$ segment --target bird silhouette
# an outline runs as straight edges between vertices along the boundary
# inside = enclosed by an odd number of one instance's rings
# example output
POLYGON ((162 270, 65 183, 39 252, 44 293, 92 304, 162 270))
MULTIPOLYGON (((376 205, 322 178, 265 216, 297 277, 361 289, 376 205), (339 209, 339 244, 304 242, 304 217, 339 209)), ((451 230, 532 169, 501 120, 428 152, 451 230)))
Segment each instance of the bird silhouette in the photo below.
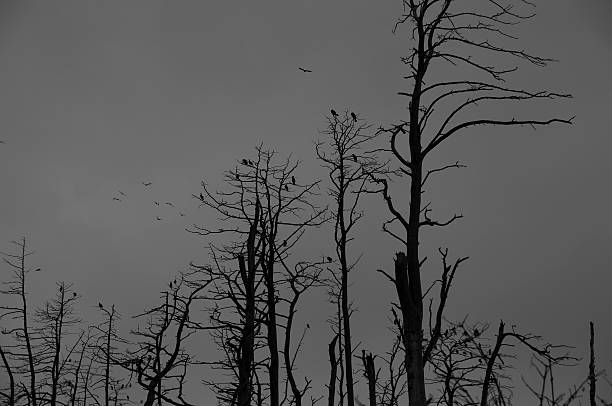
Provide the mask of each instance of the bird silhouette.
POLYGON ((312 73, 312 70, 307 69, 300 67, 299 66, 299 70, 300 70, 305 73, 312 73))
POLYGON ((354 112, 351 112, 351 116, 354 122, 358 121, 357 120, 357 118, 354 112))
POLYGON ((285 247, 287 246, 287 242, 285 239, 282 243, 282 246, 285 247))
POLYGON ((480 334, 479 330, 478 329, 474 329, 474 336, 478 337, 480 334))
POLYGON ((75 292, 73 292, 73 297, 76 297, 77 295, 77 293, 75 292))
POLYGON ((333 260, 331 257, 327 256, 326 258, 328 262, 332 262, 333 260))
POLYGON ((120 191, 119 190, 119 194, 123 195, 121 196, 126 196, 126 194, 124 192, 120 191))
POLYGON ((292 184, 295 185, 296 183, 295 177, 293 176, 292 175, 291 180, 292 184))
POLYGON ((253 161, 252 160, 248 160, 248 164, 250 165, 254 165, 253 161))
POLYGON ((100 309, 103 309, 103 307, 102 303, 99 302, 98 305, 100 309))
POLYGON ((285 190, 288 191, 289 191, 288 185, 285 185, 285 190))
POLYGON ((113 200, 116 201, 117 201, 121 202, 122 200, 116 197, 113 197, 113 200))
POLYGON ((158 206, 160 205, 160 203, 156 201, 154 201, 154 204, 158 206))
POLYGON ((162 219, 158 216, 156 216, 156 220, 161 221, 162 219))
POLYGON ((237 172, 235 176, 236 180, 240 180, 240 176, 237 172))
POLYGON ((357 156, 355 154, 351 154, 353 155, 351 156, 354 162, 357 162, 357 156))
POLYGON ((180 216, 183 217, 186 215, 183 213, 179 213, 180 216))
POLYGON ((151 185, 153 183, 151 182, 142 182, 143 185, 147 187, 151 185))
POLYGON ((309 322, 308 324, 307 322, 306 326, 309 330, 310 327, 309 322))
POLYGON ((333 117, 337 117, 338 116, 337 112, 333 109, 330 110, 330 111, 333 117))
POLYGON ((204 201, 204 198, 201 192, 199 195, 200 200, 203 201, 204 201))
POLYGON ((241 161, 243 165, 248 165, 248 160, 246 159, 242 159, 242 161, 241 161))
POLYGON ((175 207, 174 204, 170 202, 166 202, 165 204, 172 207, 175 207))

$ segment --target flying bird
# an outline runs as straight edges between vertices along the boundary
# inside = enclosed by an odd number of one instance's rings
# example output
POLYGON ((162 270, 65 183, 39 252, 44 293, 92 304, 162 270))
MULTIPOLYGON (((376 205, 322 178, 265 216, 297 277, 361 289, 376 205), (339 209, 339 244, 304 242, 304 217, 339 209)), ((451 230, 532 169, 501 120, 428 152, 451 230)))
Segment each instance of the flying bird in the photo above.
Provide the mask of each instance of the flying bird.
POLYGON ((293 185, 297 184, 296 183, 295 177, 293 175, 291 179, 293 185))
POLYGON ((338 113, 333 109, 330 110, 330 111, 333 117, 337 117, 338 115, 338 113))
POLYGON ((169 206, 174 207, 174 204, 170 202, 166 202, 165 204, 169 206))
POLYGON ((142 184, 146 187, 150 186, 152 183, 153 182, 142 182, 142 184))
POLYGON ((113 200, 116 201, 117 201, 121 202, 122 200, 116 197, 113 197, 113 200))
POLYGON ((120 191, 119 190, 119 194, 123 195, 121 196, 126 196, 126 194, 124 192, 120 191))
POLYGON ((179 213, 181 217, 184 217, 186 215, 183 213, 179 213))
POLYGON ((158 216, 156 216, 156 220, 161 221, 162 219, 158 216))
POLYGON ((312 73, 312 70, 303 68, 301 67, 299 67, 299 71, 300 70, 305 73, 312 73))
POLYGON ((351 116, 354 122, 358 121, 357 120, 357 117, 354 112, 351 112, 351 116))

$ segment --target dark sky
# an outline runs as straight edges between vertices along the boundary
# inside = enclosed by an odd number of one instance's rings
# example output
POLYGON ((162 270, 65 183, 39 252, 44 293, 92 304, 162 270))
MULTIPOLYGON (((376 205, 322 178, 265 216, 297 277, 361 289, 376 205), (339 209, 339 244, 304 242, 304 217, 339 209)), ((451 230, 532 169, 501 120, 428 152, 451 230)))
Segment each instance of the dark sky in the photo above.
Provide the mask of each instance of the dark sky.
MULTIPOLYGON (((6 142, 0 145, 0 251, 10 250, 9 241, 26 234, 37 251, 33 264, 46 270, 32 282, 35 298, 44 299, 53 280, 71 281, 83 296, 81 306, 86 319, 97 302, 115 303, 126 318, 152 303, 172 275, 193 259, 206 260, 205 242, 183 231, 190 223, 211 224, 215 218, 199 208, 190 195, 198 192, 201 179, 219 185, 222 173, 261 142, 303 161, 303 176, 323 176, 315 166, 313 144, 330 108, 354 110, 376 126, 406 119, 406 100, 395 94, 408 88, 399 58, 407 52, 406 31, 390 32, 401 8, 400 1, 377 2, 360 0, 235 2, 223 1, 178 2, 140 1, 5 1, 0 2, 0 138, 6 142), (154 207, 153 200, 171 201, 188 216, 180 217, 176 209, 154 207), (111 200, 120 190, 127 194, 122 203, 111 200), (312 75, 299 72, 299 65, 313 70, 312 75), (154 183, 146 190, 140 183, 146 180, 154 183)), ((459 212, 466 217, 453 228, 424 236, 424 251, 433 257, 438 245, 448 246, 452 255, 469 255, 452 296, 450 315, 495 323, 501 318, 554 341, 577 346, 577 354, 586 355, 588 320, 596 322, 601 366, 610 368, 612 329, 609 323, 611 274, 612 200, 608 178, 612 170, 609 116, 611 109, 612 7, 607 0, 539 0, 538 17, 520 28, 520 47, 561 61, 544 69, 530 68, 515 76, 517 86, 573 93, 574 99, 526 111, 539 117, 576 115, 575 125, 530 129, 472 131, 445 145, 434 157, 434 163, 460 160, 470 167, 438 178, 426 195, 441 216, 459 212)), ((395 244, 380 233, 362 232, 353 247, 365 256, 354 278, 355 332, 366 348, 381 352, 386 350, 389 300, 395 292, 373 269, 391 266, 395 244)), ((333 310, 321 297, 312 298, 300 315, 314 326, 302 371, 315 375, 327 372, 325 344, 330 337, 324 316, 333 310)), ((310 237, 300 249, 305 255, 316 256, 329 252, 331 240, 310 237)), ((381 202, 372 198, 361 230, 380 229, 381 202)), ((492 112, 508 118, 514 111, 499 109, 492 112)), ((435 275, 439 272, 437 265, 427 269, 435 275)))

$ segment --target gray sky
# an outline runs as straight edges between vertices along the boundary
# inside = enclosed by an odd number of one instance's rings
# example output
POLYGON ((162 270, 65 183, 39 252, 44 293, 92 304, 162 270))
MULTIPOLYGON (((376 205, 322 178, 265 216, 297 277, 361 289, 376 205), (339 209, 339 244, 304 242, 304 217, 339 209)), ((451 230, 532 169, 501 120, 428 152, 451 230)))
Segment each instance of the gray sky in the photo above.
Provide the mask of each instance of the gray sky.
MULTIPOLYGON (((406 119, 406 100, 395 94, 409 87, 399 58, 406 53, 406 31, 390 32, 401 8, 400 1, 373 2, 364 0, 235 2, 219 1, 183 2, 4 1, 0 2, 0 138, 6 142, 0 145, 0 250, 9 250, 9 241, 26 234, 37 251, 32 264, 46 269, 32 284, 37 298, 46 298, 50 281, 69 280, 83 296, 81 306, 87 318, 96 302, 115 303, 126 317, 151 304, 172 275, 193 259, 205 259, 204 242, 183 230, 190 223, 209 224, 214 220, 191 199, 203 179, 219 185, 222 173, 260 142, 304 161, 303 176, 320 173, 314 166, 313 142, 330 108, 354 110, 376 126, 406 119), (157 208, 152 201, 172 201, 186 216, 168 207, 157 208), (122 203, 111 200, 120 190, 127 194, 122 203), (299 65, 313 70, 312 75, 299 72, 299 65), (154 185, 145 189, 140 182, 151 181, 154 185)), ((561 61, 544 69, 529 69, 516 76, 516 85, 573 93, 574 100, 541 106, 527 113, 540 117, 577 115, 574 126, 553 126, 535 131, 525 129, 472 131, 443 146, 434 162, 466 162, 470 167, 438 178, 427 195, 440 215, 462 212, 465 218, 450 229, 426 234, 423 247, 432 259, 438 245, 448 246, 451 254, 471 257, 462 269, 451 302, 450 315, 495 323, 501 318, 558 343, 577 345, 577 355, 586 355, 588 320, 596 322, 599 364, 611 370, 612 349, 603 345, 612 341, 609 294, 612 232, 609 153, 612 145, 607 119, 611 111, 612 7, 607 0, 539 0, 537 18, 520 29, 520 47, 561 61)), ((393 289, 373 269, 391 266, 395 244, 380 233, 363 232, 354 244, 355 254, 364 252, 363 264, 354 276, 355 334, 369 350, 386 350, 386 318, 393 289)), ((301 316, 315 327, 301 369, 311 375, 327 373, 325 343, 330 339, 324 316, 333 310, 320 297, 311 299, 301 316)), ((372 198, 361 230, 380 229, 381 202, 372 198)), ((306 256, 323 255, 332 242, 312 237, 301 248, 306 256)))

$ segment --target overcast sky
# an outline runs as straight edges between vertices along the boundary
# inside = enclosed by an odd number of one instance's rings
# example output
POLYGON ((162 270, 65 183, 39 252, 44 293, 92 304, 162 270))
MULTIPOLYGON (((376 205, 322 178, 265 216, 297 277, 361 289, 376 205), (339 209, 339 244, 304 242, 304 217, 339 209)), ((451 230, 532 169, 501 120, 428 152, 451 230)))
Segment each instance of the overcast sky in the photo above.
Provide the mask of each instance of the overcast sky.
MULTIPOLYGON (((165 1, 11 1, 0 1, 0 140, 0 251, 11 250, 9 241, 26 235, 37 253, 31 263, 46 270, 30 283, 39 302, 51 294, 48 283, 58 280, 72 281, 83 296, 81 307, 86 319, 98 301, 115 304, 126 317, 152 304, 171 277, 193 259, 206 260, 205 241, 184 231, 191 223, 210 224, 216 220, 190 197, 199 191, 200 180, 219 186, 224 172, 261 142, 303 161, 302 177, 321 176, 314 162, 313 144, 330 108, 353 110, 377 127, 406 119, 406 100, 396 93, 410 88, 400 57, 408 52, 407 31, 390 32, 401 9, 400 1, 165 1), (154 206, 153 201, 172 201, 178 208, 154 206), (113 200, 120 190, 127 195, 121 203, 113 200), (313 69, 305 75, 297 67, 313 69), (154 183, 146 189, 141 181, 154 183)), ((531 68, 514 77, 518 86, 572 93, 575 99, 544 105, 526 113, 535 118, 576 116, 575 125, 530 129, 472 131, 443 146, 433 163, 461 161, 470 167, 437 178, 426 195, 441 216, 460 212, 466 217, 450 229, 424 235, 424 252, 432 257, 439 245, 449 246, 451 255, 471 257, 460 272, 449 315, 496 322, 501 318, 555 342, 575 345, 578 356, 586 355, 588 320, 596 322, 599 364, 612 370, 612 327, 609 322, 610 306, 612 219, 610 181, 612 140, 608 120, 611 112, 612 4, 606 0, 538 0, 538 17, 521 27, 519 47, 561 61, 544 69, 531 68)), ((396 244, 380 233, 361 232, 352 248, 365 256, 353 277, 353 297, 359 310, 354 319, 355 336, 367 350, 385 351, 388 338, 386 318, 394 289, 373 270, 391 266, 396 244)), ((325 343, 331 338, 324 316, 334 311, 320 297, 311 299, 300 315, 314 326, 301 371, 314 375, 327 373, 325 343)), ((379 230, 383 205, 371 198, 361 230, 379 230)), ((306 238, 300 250, 311 257, 327 254, 332 240, 306 238)), ((510 118, 512 110, 492 112, 510 118)))

